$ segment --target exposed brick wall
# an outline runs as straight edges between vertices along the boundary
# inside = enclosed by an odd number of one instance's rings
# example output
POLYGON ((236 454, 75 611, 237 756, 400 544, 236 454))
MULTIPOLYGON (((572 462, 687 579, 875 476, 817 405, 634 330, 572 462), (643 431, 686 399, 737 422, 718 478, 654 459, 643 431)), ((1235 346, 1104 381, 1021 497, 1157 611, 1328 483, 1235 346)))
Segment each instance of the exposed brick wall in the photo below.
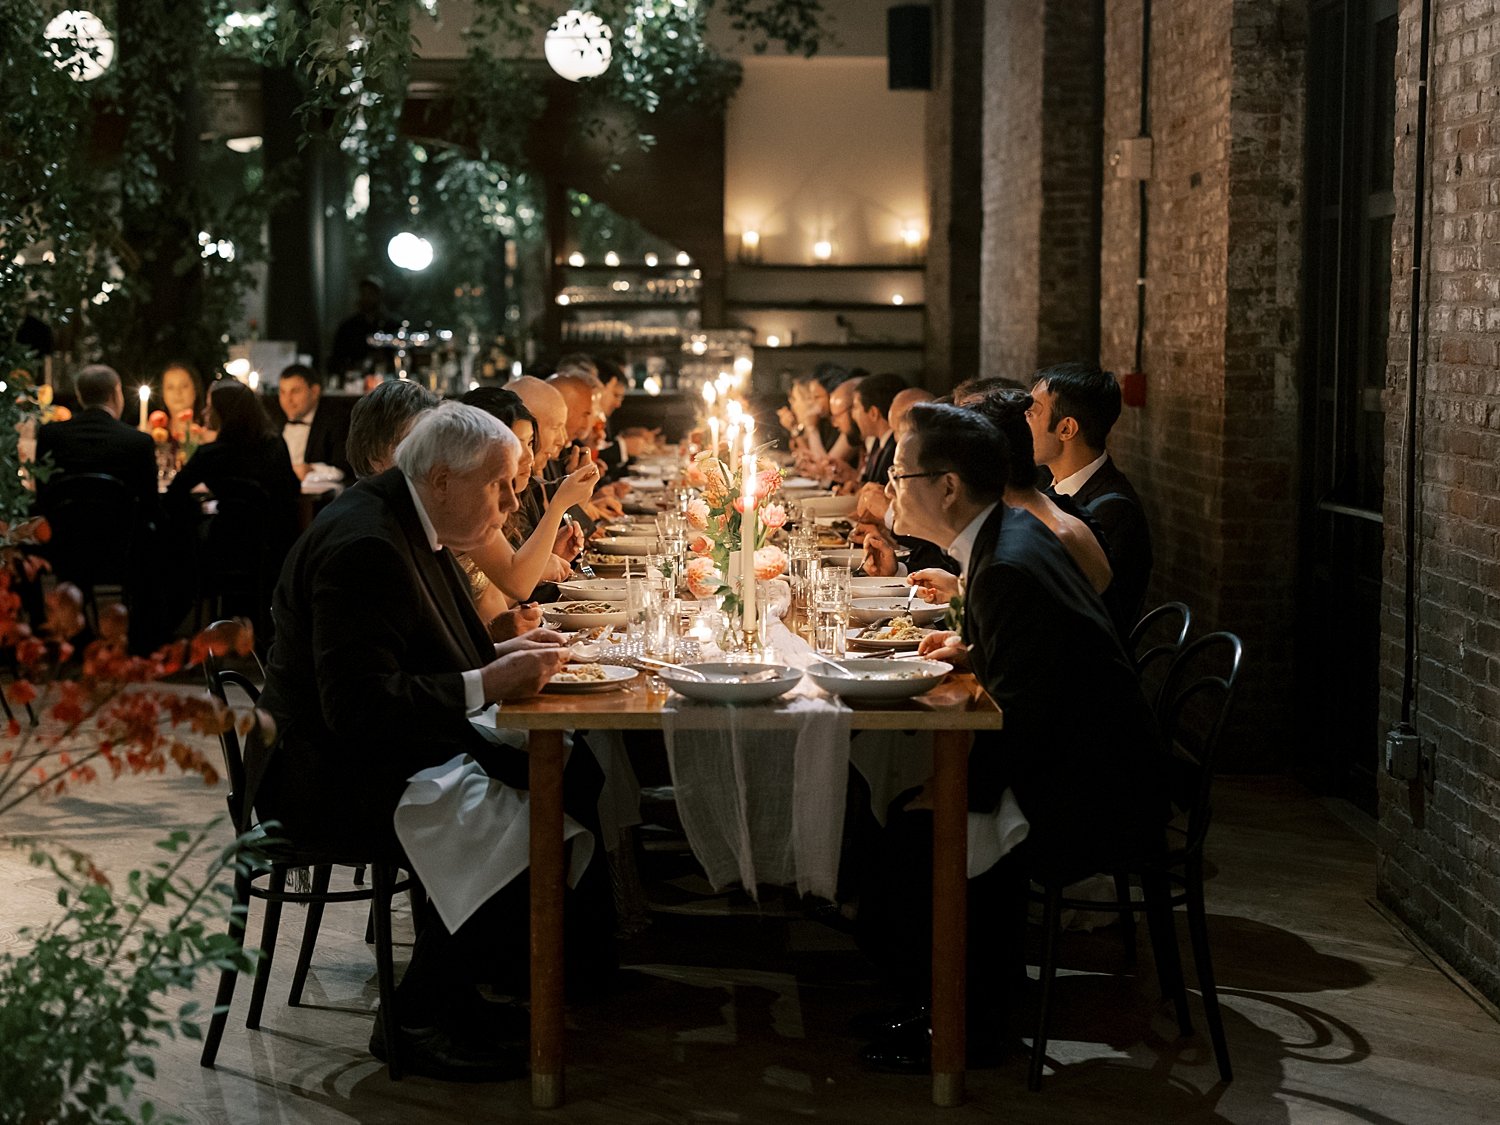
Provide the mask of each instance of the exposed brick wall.
MULTIPOLYGON (((1500 1000, 1500 346, 1500 127, 1500 16, 1491 0, 1436 0, 1430 81, 1425 309, 1418 313, 1424 343, 1419 371, 1418 651, 1417 728, 1437 749, 1434 789, 1380 778, 1379 895, 1428 942, 1493 999, 1500 1000)), ((1404 546, 1403 492, 1409 315, 1409 288, 1398 280, 1392 295, 1390 366, 1386 395, 1387 459, 1385 483, 1386 573, 1382 622, 1382 711, 1386 721, 1398 718, 1402 671, 1404 546)), ((1397 59, 1396 184, 1393 277, 1405 280, 1412 266, 1419 0, 1403 0, 1397 59)))

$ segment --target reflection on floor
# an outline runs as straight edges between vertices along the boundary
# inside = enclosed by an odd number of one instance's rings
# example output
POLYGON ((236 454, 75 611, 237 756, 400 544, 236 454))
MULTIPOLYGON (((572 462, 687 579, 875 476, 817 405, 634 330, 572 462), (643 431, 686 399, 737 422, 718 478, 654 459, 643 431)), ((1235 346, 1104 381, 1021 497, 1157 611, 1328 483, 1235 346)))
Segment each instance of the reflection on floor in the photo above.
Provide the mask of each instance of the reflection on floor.
MULTIPOLYGON (((240 987, 216 1072, 200 1069, 194 1043, 167 1043, 148 1093, 162 1107, 197 1122, 448 1122, 538 1120, 579 1123, 869 1121, 1151 1122, 1471 1122, 1500 1120, 1500 1027, 1410 946, 1371 905, 1374 854, 1367 840, 1291 781, 1241 778, 1223 780, 1211 844, 1210 923, 1236 1080, 1221 1087, 1204 1037, 1178 1040, 1170 1009, 1158 1003, 1144 927, 1140 936, 1140 975, 1124 975, 1115 931, 1068 935, 1052 1033, 1053 1069, 1039 1095, 1025 1092, 1025 1049, 1019 1046, 999 1068, 970 1073, 968 1106, 948 1112, 929 1107, 925 1079, 872 1075, 858 1069, 848 1018, 881 1000, 868 966, 843 934, 779 906, 705 896, 690 877, 648 889, 672 905, 624 949, 630 969, 615 996, 569 1012, 568 1106, 559 1112, 534 1112, 526 1083, 465 1087, 412 1079, 393 1084, 365 1050, 375 1002, 372 955, 362 940, 365 916, 358 906, 329 908, 303 1008, 283 1003, 301 927, 298 911, 287 909, 262 1031, 242 1027, 249 982, 240 987)), ((178 778, 151 778, 99 784, 8 824, 83 848, 112 873, 150 862, 150 843, 172 825, 199 825, 223 809, 221 792, 178 778)), ((16 928, 49 917, 54 905, 48 881, 17 852, 0 852, 0 943, 14 942, 16 928)), ((410 917, 398 916, 398 940, 410 940, 410 917)), ((199 999, 211 1003, 212 981, 203 981, 199 999)))

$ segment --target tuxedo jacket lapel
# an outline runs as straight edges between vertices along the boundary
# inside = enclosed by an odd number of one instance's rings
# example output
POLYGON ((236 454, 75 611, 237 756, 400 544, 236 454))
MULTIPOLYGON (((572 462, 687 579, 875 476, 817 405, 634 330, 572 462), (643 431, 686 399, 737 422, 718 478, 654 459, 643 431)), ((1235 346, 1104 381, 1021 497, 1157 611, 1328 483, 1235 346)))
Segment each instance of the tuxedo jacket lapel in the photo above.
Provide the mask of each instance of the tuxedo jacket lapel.
POLYGON ((432 550, 404 481, 399 481, 400 491, 391 493, 398 506, 400 522, 408 540, 408 546, 428 595, 448 629, 456 646, 472 661, 471 667, 477 668, 489 662, 468 619, 482 631, 468 598, 467 591, 456 563, 447 549, 432 550))

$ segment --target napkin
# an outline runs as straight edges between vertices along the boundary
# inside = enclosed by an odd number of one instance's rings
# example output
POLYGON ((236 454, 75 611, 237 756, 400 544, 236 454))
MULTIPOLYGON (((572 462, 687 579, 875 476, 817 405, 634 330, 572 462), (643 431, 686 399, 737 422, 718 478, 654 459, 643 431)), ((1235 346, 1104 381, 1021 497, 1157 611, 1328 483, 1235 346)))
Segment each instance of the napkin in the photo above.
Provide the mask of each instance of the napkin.
MULTIPOLYGON (((480 906, 529 866, 529 795, 487 776, 471 756, 459 755, 447 762, 413 774, 393 816, 396 834, 448 931, 456 931, 480 906)), ((569 886, 575 885, 586 868, 594 848, 593 835, 571 817, 564 817, 564 841, 577 839, 570 851, 569 886)))

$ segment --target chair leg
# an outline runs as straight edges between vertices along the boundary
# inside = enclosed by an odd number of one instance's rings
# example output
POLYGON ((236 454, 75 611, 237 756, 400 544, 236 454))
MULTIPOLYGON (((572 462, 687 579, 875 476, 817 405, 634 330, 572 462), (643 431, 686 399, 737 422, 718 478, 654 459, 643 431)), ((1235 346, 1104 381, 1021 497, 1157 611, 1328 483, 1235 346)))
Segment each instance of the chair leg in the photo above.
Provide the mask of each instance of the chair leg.
POLYGON ((1118 912, 1120 917, 1121 935, 1127 968, 1133 968, 1137 965, 1137 929, 1129 873, 1124 869, 1117 869, 1114 874, 1114 879, 1118 912))
POLYGON ((1193 1034, 1174 920, 1174 912, 1170 904, 1170 885, 1165 876, 1159 872, 1147 870, 1140 873, 1145 908, 1157 972, 1164 997, 1169 996, 1173 999, 1181 1036, 1185 1037, 1193 1034))
MULTIPOLYGON (((212 1015, 200 1058, 200 1065, 212 1069, 225 1028, 238 974, 237 970, 231 967, 224 970, 221 974, 212 1015)), ((234 880, 233 900, 228 935, 235 946, 243 948, 250 895, 250 878, 247 872, 237 871, 234 880)))
POLYGON ((1186 894, 1188 919, 1196 972, 1204 1005, 1206 1018, 1221 1078, 1224 1083, 1232 1082, 1232 1071, 1213 971, 1208 938, 1203 890, 1203 877, 1201 857, 1193 856, 1186 863, 1186 894))
MULTIPOLYGON (((319 931, 325 903, 318 898, 308 903, 306 918, 302 940, 288 998, 288 1006, 299 1007, 319 931)), ((330 864, 320 864, 313 868, 310 890, 313 896, 322 896, 328 893, 332 868, 330 864)))
POLYGON ((266 913, 262 928, 261 945, 261 959, 258 963, 246 1025, 248 1029, 257 1030, 259 1026, 278 934, 282 903, 280 896, 285 893, 288 871, 286 867, 279 865, 273 869, 269 883, 266 913))
POLYGON ((1030 1091, 1040 1091, 1043 1069, 1045 1064, 1051 1001, 1057 965, 1061 926, 1061 903, 1062 887, 1059 882, 1050 881, 1046 884, 1043 923, 1043 952, 1039 969, 1039 991, 1037 1021, 1029 1067, 1027 1085, 1030 1091))
POLYGON ((372 898, 367 916, 367 920, 364 937, 364 940, 367 945, 373 945, 376 941, 376 920, 377 906, 375 900, 372 898))
POLYGON ((395 1001, 395 987, 391 916, 395 870, 386 864, 372 864, 372 879, 374 890, 371 915, 374 927, 378 985, 382 1013, 388 1074, 392 1080, 400 1079, 402 1074, 398 1052, 398 1033, 399 1023, 395 1001))

